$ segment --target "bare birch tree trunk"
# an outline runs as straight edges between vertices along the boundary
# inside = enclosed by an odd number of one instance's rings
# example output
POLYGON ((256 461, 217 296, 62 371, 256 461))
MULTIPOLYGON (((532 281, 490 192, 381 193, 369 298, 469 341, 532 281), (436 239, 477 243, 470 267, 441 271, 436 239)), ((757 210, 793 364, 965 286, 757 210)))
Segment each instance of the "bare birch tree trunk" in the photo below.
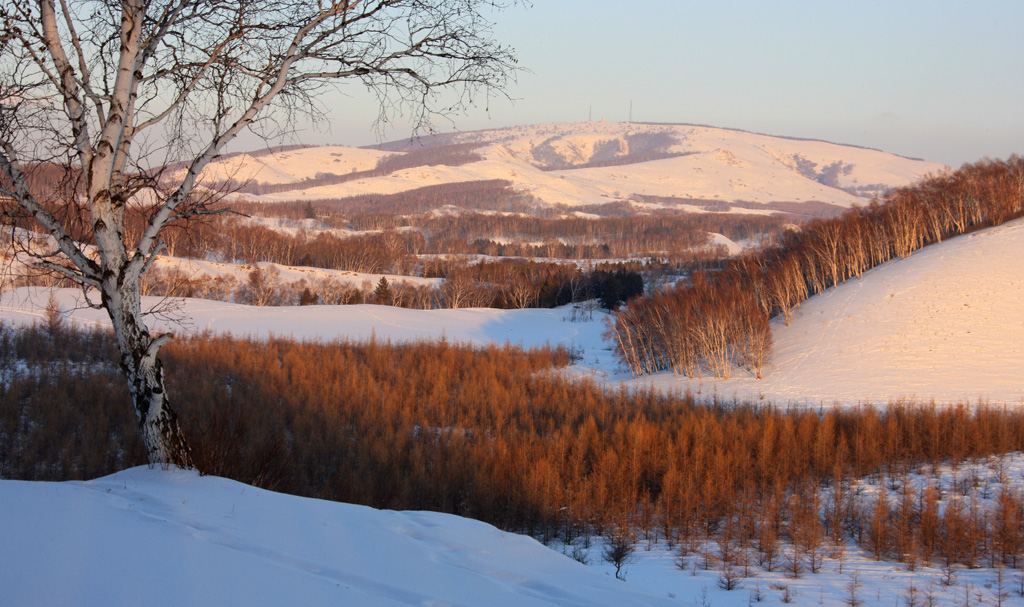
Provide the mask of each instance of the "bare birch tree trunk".
POLYGON ((110 315, 120 353, 120 365, 126 378, 138 425, 151 465, 173 465, 184 468, 194 467, 191 452, 180 426, 177 415, 171 407, 165 386, 162 364, 157 355, 160 347, 171 339, 170 334, 162 334, 153 339, 142 320, 139 291, 137 284, 132 288, 103 290, 104 306, 110 315))

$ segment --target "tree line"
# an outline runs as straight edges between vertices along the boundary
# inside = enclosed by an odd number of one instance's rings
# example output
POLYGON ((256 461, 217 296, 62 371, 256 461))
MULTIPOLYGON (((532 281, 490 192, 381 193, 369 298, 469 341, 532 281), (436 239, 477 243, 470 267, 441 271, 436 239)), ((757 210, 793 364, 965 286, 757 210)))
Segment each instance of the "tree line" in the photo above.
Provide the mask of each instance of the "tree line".
POLYGON ((324 198, 264 203, 249 201, 241 197, 234 198, 231 206, 244 212, 248 204, 262 209, 274 205, 286 213, 288 208, 299 208, 305 211, 311 204, 320 215, 325 212, 354 215, 381 213, 383 208, 385 214, 405 215, 423 213, 451 206, 503 212, 544 213, 542 206, 529 194, 515 190, 507 180, 492 179, 425 186, 391 194, 366 194, 336 198, 324 198))
POLYGON ((693 377, 706 373, 726 379, 735 367, 748 368, 756 377, 770 353, 769 319, 780 315, 788 326, 793 310, 807 298, 863 274, 867 270, 895 258, 904 258, 922 247, 984 227, 998 225, 1024 214, 1024 157, 1013 156, 1004 161, 986 159, 951 172, 925 178, 914 185, 895 189, 863 208, 856 207, 835 218, 817 220, 784 234, 778 243, 728 261, 720 271, 695 272, 690 280, 631 302, 617 314, 612 332, 619 356, 635 376, 665 370, 693 377))
POLYGON ((444 257, 425 262, 423 272, 427 278, 444 278, 438 285, 417 283, 397 277, 381 277, 375 285, 368 279, 357 282, 326 275, 289 281, 283 278, 276 266, 252 266, 242 279, 229 275, 210 276, 204 273, 193 274, 180 267, 155 267, 144 276, 141 288, 143 296, 191 297, 260 306, 327 305, 350 305, 366 303, 420 309, 483 307, 500 309, 549 308, 595 300, 608 310, 644 292, 643 263, 598 264, 587 269, 568 264, 514 260, 469 264, 463 259, 444 257))
MULTIPOLYGON (((784 409, 666 395, 651 391, 610 390, 591 382, 566 379, 556 372, 572 359, 564 349, 523 350, 510 346, 472 347, 450 343, 299 343, 278 337, 259 342, 207 335, 181 339, 167 346, 168 379, 201 471, 289 493, 397 509, 428 509, 478 518, 507 529, 570 542, 593 533, 665 540, 702 566, 725 562, 803 573, 816 570, 824 557, 842 558, 842 549, 851 538, 878 558, 970 565, 986 562, 1020 566, 1022 523, 1019 481, 982 485, 964 474, 954 487, 906 482, 911 473, 1024 449, 1024 409, 904 403, 881 408, 784 409), (853 481, 870 477, 882 490, 873 498, 853 481)), ((106 333, 71 331, 56 319, 29 330, 0 325, 0 477, 16 479, 57 480, 97 477, 147 460, 115 368, 104 360, 112 345, 106 333)))
POLYGON ((708 244, 708 233, 720 233, 735 241, 758 241, 782 235, 791 218, 748 215, 670 213, 647 216, 587 218, 567 216, 545 217, 474 212, 407 216, 380 212, 346 215, 333 213, 310 203, 292 206, 233 204, 234 211, 280 223, 287 231, 235 216, 221 216, 167 234, 168 253, 178 257, 211 258, 248 263, 268 262, 372 273, 416 274, 421 268, 421 255, 448 255, 566 259, 581 261, 654 258, 679 267, 726 257, 727 253, 708 244))

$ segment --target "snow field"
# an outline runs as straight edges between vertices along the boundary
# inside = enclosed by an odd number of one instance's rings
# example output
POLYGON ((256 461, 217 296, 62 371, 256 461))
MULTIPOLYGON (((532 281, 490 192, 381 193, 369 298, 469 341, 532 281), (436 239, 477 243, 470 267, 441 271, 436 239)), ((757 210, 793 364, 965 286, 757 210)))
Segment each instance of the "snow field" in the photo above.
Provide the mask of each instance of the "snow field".
MULTIPOLYGON (((0 577, 4 605, 268 605, 337 603, 363 606, 446 605, 532 606, 694 605, 702 606, 800 605, 849 606, 851 586, 864 607, 910 605, 909 588, 915 586, 917 605, 941 606, 1023 604, 1021 570, 999 569, 955 567, 951 581, 938 564, 909 566, 889 561, 877 561, 850 542, 839 559, 826 557, 819 573, 789 577, 782 571, 767 572, 755 564, 734 590, 720 588, 722 573, 714 564, 705 570, 701 556, 690 554, 681 569, 678 550, 652 538, 641 538, 623 570, 625 582, 614 579, 614 567, 601 559, 604 540, 595 537, 588 548, 581 548, 587 567, 559 554, 572 552, 569 546, 544 547, 530 538, 505 533, 477 521, 431 512, 396 512, 290 496, 192 472, 138 467, 93 481, 64 483, 0 481, 0 542, 5 548, 0 577)), ((917 470, 905 478, 916 487, 936 483, 946 499, 966 499, 960 489, 978 492, 984 505, 991 502, 1001 479, 1019 487, 1024 479, 1024 455, 1013 454, 977 463, 917 470)), ((856 481, 852 488, 862 504, 870 504, 881 489, 895 497, 894 479, 882 476, 856 481)))
POLYGON ((674 602, 606 577, 548 549, 529 538, 503 532, 477 521, 429 512, 394 512, 278 494, 220 478, 138 467, 93 481, 60 483, 0 481, 0 545, 5 546, 0 571, 0 604, 24 606, 80 605, 91 606, 269 605, 330 604, 389 607, 408 605, 575 606, 670 605, 674 602))

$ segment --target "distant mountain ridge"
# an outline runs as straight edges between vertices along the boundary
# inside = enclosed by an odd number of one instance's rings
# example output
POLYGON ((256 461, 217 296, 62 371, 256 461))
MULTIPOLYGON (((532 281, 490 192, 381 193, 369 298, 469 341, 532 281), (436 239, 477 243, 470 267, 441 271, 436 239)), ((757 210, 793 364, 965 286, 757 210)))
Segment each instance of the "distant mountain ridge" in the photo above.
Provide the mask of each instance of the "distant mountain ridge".
POLYGON ((263 201, 335 199, 368 194, 389 195, 432 185, 501 179, 545 204, 571 207, 629 203, 639 210, 673 207, 689 211, 771 212, 780 205, 810 204, 841 209, 863 204, 890 188, 908 184, 928 174, 946 170, 945 165, 907 158, 866 148, 695 125, 590 122, 548 124, 440 134, 364 148, 333 146, 295 148, 290 146, 270 153, 234 154, 217 162, 206 176, 216 180, 233 179, 247 198, 263 201))
MULTIPOLYGON (((810 137, 791 136, 766 133, 731 127, 721 127, 699 123, 674 123, 642 121, 620 123, 645 127, 683 127, 713 129, 723 131, 728 131, 791 141, 821 143, 889 154, 912 161, 928 162, 921 158, 889 153, 877 148, 862 145, 845 143, 810 137)), ((361 146, 361 149, 391 151, 402 151, 412 145, 446 145, 446 137, 476 133, 486 133, 503 130, 502 126, 497 128, 432 134, 424 137, 414 136, 407 139, 402 139, 376 144, 361 146)), ((598 124, 612 124, 600 120, 598 124)), ((594 124, 593 120, 581 124, 594 124)))

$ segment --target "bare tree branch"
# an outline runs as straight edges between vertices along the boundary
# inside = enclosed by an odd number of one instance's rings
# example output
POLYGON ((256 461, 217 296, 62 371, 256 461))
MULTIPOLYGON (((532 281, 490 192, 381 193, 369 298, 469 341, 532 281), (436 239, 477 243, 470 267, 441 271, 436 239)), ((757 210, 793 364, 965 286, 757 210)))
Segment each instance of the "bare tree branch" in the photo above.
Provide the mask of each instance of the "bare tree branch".
POLYGON ((2 219, 11 227, 42 229, 56 242, 57 251, 21 247, 40 266, 97 291, 112 321, 141 430, 154 463, 191 464, 187 448, 167 399, 157 353, 170 335, 152 336, 142 319, 140 281, 164 246, 160 233, 170 225, 219 212, 217 192, 201 187, 202 172, 236 136, 250 129, 265 135, 288 130, 298 115, 318 116, 317 97, 337 82, 351 81, 376 93, 381 101, 380 122, 407 111, 416 129, 429 127, 431 117, 470 105, 477 94, 501 93, 516 71, 513 51, 493 41, 487 15, 504 3, 491 0, 125 0, 0 0, 0 186, 2 219), (141 232, 124 233, 127 209, 148 218, 141 232))

